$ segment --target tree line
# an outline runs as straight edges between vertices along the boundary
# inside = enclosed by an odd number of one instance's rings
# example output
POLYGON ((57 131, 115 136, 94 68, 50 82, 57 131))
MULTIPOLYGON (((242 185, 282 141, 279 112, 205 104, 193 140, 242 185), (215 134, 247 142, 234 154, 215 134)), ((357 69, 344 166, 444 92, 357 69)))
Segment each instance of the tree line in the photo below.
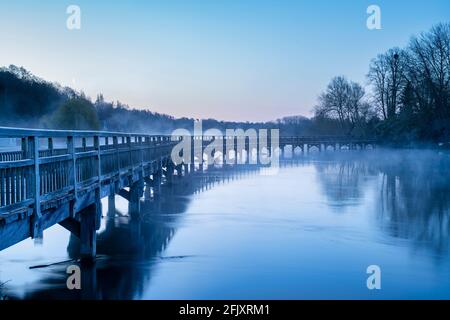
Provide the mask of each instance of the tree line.
POLYGON ((369 86, 368 91, 361 85, 347 79, 343 76, 333 78, 324 92, 320 95, 315 111, 315 118, 329 119, 337 122, 342 134, 358 136, 375 136, 384 141, 403 143, 422 141, 423 142, 437 142, 448 141, 450 137, 450 23, 442 23, 432 27, 429 31, 413 37, 406 48, 400 48, 396 47, 378 55, 370 63, 367 79, 369 86))

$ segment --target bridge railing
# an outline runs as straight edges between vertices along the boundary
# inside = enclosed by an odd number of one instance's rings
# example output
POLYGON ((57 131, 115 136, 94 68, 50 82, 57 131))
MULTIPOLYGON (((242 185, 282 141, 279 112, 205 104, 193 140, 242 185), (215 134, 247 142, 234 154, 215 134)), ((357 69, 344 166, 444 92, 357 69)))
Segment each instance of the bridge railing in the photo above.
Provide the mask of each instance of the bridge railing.
POLYGON ((14 211, 19 208, 30 207, 36 215, 40 215, 41 203, 54 198, 56 194, 71 194, 75 196, 79 189, 127 171, 134 167, 141 166, 169 155, 175 142, 171 140, 170 136, 160 136, 137 134, 130 134, 107 132, 45 130, 37 130, 6 128, 0 128, 0 140, 7 138, 10 143, 9 148, 18 150, 7 150, 0 153, 0 214, 14 211))
POLYGON ((365 138, 360 138, 345 136, 331 136, 323 135, 321 136, 284 136, 280 137, 280 144, 291 144, 289 143, 295 144, 320 143, 357 143, 364 142, 368 143, 375 142, 375 139, 365 138))

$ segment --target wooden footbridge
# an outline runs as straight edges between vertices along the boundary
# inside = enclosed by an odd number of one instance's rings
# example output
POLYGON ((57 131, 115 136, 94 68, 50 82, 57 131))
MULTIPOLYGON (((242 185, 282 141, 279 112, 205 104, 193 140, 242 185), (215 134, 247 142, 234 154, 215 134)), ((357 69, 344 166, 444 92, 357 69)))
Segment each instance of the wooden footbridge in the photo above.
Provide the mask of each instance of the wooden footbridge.
MULTIPOLYGON (((0 145, 5 146, 0 149, 0 251, 28 238, 41 238, 44 230, 56 224, 60 224, 80 239, 80 258, 91 259, 96 256, 96 231, 100 226, 102 197, 109 197, 109 212, 113 212, 114 198, 116 193, 130 201, 130 216, 140 216, 140 201, 145 185, 156 188, 163 183, 170 183, 174 174, 180 175, 184 172, 203 170, 204 158, 203 152, 208 144, 217 139, 231 143, 236 160, 241 153, 251 154, 254 149, 259 150, 260 145, 258 139, 244 138, 242 144, 236 136, 224 137, 188 137, 191 141, 190 161, 184 160, 180 163, 173 163, 171 156, 174 146, 187 137, 102 132, 37 130, 9 128, 0 128, 0 145), (201 155, 195 158, 194 145, 200 140, 201 155)), ((374 145, 373 141, 334 137, 280 137, 277 149, 284 150, 287 145, 305 152, 316 146, 317 150, 365 148, 374 145)), ((269 153, 275 154, 274 146, 269 143, 267 148, 269 153)))

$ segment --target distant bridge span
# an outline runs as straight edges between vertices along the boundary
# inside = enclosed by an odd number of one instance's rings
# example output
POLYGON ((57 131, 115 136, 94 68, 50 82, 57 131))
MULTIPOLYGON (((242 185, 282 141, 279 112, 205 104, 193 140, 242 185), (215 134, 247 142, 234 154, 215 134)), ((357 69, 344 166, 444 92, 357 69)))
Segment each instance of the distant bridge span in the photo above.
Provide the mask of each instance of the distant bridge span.
MULTIPOLYGON (((204 159, 176 164, 171 161, 171 150, 183 137, 178 136, 134 134, 91 131, 36 130, 12 128, 0 128, 0 140, 8 141, 10 146, 0 148, 0 251, 28 238, 41 238, 44 230, 56 224, 60 224, 80 239, 80 258, 93 259, 96 254, 96 231, 100 227, 101 211, 100 200, 104 197, 109 197, 108 205, 113 208, 115 194, 120 195, 130 201, 130 216, 140 216, 140 203, 145 183, 156 191, 161 183, 170 183, 173 175, 181 175, 197 170, 203 170, 204 159)), ((358 148, 375 147, 375 141, 335 137, 317 136, 319 137, 280 137, 279 147, 281 151, 288 145, 306 152, 315 147, 320 151, 330 149, 337 150, 343 148, 353 149, 358 148)), ((259 141, 252 141, 247 138, 243 144, 239 144, 236 137, 205 137, 189 137, 194 141, 201 140, 202 149, 216 138, 231 144, 236 156, 244 152, 248 154, 259 147, 259 141)), ((269 143, 268 152, 275 151, 269 143)), ((194 159, 192 147, 190 159, 194 159)))

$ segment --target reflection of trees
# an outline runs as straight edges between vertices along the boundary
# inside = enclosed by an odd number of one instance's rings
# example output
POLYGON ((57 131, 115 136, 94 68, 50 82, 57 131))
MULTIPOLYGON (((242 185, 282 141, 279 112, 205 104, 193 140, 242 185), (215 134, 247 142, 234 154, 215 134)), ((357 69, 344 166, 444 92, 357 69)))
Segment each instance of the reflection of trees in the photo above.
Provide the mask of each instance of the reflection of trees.
POLYGON ((327 156, 315 162, 315 167, 318 173, 318 181, 323 192, 329 200, 331 205, 336 208, 343 208, 348 205, 359 203, 364 194, 367 177, 375 174, 363 157, 357 157, 353 154, 337 154, 331 157, 327 156))
MULTIPOLYGON (((197 172, 182 178, 174 178, 174 184, 163 186, 160 194, 146 199, 142 204, 142 216, 138 219, 133 219, 126 217, 117 217, 108 219, 104 230, 98 234, 97 245, 97 254, 98 258, 95 265, 81 265, 82 283, 82 290, 69 291, 66 287, 66 278, 65 270, 66 266, 51 266, 49 275, 37 284, 33 285, 33 289, 24 297, 28 299, 132 299, 141 297, 151 278, 153 269, 157 264, 170 241, 175 234, 178 223, 190 203, 192 194, 208 190, 217 184, 245 177, 258 172, 259 168, 255 166, 228 166, 221 168, 208 168, 207 173, 203 174, 197 172)), ((77 258, 79 242, 76 237, 71 236, 67 250, 71 258, 77 258)))
POLYGON ((363 197, 365 192, 365 181, 370 177, 379 176, 380 182, 378 194, 375 200, 377 204, 377 219, 382 230, 391 236, 415 241, 416 247, 425 246, 439 253, 445 252, 449 249, 450 233, 450 156, 446 154, 439 154, 434 151, 380 151, 361 154, 355 154, 323 156, 314 162, 322 190, 333 206, 338 205, 345 207, 353 204, 363 197))
MULTIPOLYGON (((44 278, 41 282, 46 289, 32 291, 26 298, 31 299, 131 299, 141 296, 152 274, 153 269, 160 256, 176 231, 176 224, 180 217, 179 214, 185 211, 190 200, 175 191, 143 204, 143 211, 147 213, 143 215, 142 219, 133 219, 126 217, 107 218, 105 229, 98 234, 97 245, 97 254, 98 258, 95 265, 81 265, 82 281, 82 290, 69 291, 65 287, 66 277, 62 269, 56 268, 54 273, 59 276, 52 278, 44 278)), ((71 235, 67 249, 70 257, 76 260, 79 250, 79 239, 71 235)), ((172 188, 178 188, 175 184, 172 188)))
POLYGON ((418 246, 427 246, 440 253, 448 251, 450 224, 450 183, 449 179, 450 160, 448 156, 430 152, 415 152, 397 153, 388 160, 376 164, 382 174, 379 198, 378 218, 383 229, 391 235, 397 237, 414 240, 418 246))

